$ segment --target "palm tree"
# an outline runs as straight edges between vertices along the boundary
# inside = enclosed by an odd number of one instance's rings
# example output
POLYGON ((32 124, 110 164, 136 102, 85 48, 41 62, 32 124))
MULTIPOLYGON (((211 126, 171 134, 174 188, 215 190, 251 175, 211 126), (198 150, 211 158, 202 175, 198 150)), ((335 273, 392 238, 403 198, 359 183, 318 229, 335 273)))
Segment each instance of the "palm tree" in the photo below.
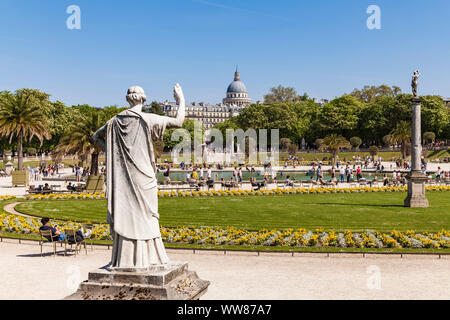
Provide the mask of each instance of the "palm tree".
POLYGON ((87 158, 90 154, 91 158, 91 164, 90 166, 92 175, 98 175, 98 161, 101 150, 98 146, 96 146, 92 138, 93 135, 103 124, 98 110, 94 110, 87 115, 82 115, 79 120, 72 124, 68 129, 67 134, 61 137, 58 146, 55 150, 55 153, 61 155, 75 155, 87 158))
POLYGON ((3 92, 0 96, 0 136, 5 137, 9 137, 9 143, 11 143, 14 137, 17 137, 18 145, 18 170, 23 171, 23 144, 24 140, 29 141, 35 136, 39 139, 42 145, 44 138, 50 140, 51 136, 46 127, 46 118, 42 110, 43 96, 48 96, 36 90, 26 89, 16 90, 15 94, 8 92, 3 92))
POLYGON ((407 158, 407 149, 410 143, 411 137, 411 126, 409 122, 405 121, 400 121, 396 126, 390 133, 388 136, 389 137, 388 139, 391 144, 401 144, 401 148, 402 158, 405 159, 407 158))
POLYGON ((343 136, 335 134, 331 134, 323 139, 319 147, 319 150, 323 151, 324 150, 328 150, 331 154, 333 159, 333 163, 335 163, 336 158, 338 153, 339 153, 340 149, 347 148, 351 148, 351 145, 343 136))

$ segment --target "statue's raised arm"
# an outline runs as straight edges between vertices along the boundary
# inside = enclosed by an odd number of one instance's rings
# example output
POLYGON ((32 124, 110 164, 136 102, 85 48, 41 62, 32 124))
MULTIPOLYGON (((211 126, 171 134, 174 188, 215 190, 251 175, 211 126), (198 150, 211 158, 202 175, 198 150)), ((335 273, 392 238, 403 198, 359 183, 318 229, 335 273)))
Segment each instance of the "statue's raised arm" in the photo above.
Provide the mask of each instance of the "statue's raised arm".
POLYGON ((171 127, 182 127, 183 123, 185 119, 185 100, 183 92, 181 86, 177 83, 174 87, 174 97, 178 105, 179 105, 177 114, 176 118, 172 118, 168 121, 167 125, 171 127))

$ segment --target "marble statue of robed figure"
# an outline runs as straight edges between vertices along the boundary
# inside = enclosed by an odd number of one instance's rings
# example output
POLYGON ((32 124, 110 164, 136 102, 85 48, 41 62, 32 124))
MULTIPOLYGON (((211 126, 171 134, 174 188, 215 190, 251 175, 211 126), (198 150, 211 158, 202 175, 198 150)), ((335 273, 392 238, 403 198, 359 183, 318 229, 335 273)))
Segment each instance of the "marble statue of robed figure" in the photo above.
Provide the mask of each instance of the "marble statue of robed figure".
POLYGON ((170 263, 161 238, 159 222, 156 169, 152 140, 162 139, 164 130, 168 127, 181 127, 185 117, 185 101, 181 87, 177 83, 174 88, 174 96, 179 105, 178 113, 176 118, 142 112, 142 105, 147 101, 143 88, 136 86, 129 88, 126 98, 131 107, 111 119, 93 135, 94 142, 106 152, 107 215, 113 239, 113 249, 111 263, 111 269, 144 269, 154 265, 160 265, 170 263))

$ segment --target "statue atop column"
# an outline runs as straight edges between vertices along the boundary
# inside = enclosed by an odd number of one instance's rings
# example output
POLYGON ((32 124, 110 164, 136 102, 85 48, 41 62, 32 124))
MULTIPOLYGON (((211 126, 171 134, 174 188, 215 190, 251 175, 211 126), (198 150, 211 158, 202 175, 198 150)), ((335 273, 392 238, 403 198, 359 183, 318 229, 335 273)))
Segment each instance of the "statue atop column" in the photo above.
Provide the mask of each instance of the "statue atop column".
POLYGON ((412 91, 415 98, 419 97, 418 96, 417 90, 418 86, 418 79, 420 76, 420 74, 418 70, 415 70, 413 74, 411 86, 412 86, 412 91))
POLYGON ((411 156, 411 171, 408 176, 408 194, 404 203, 406 207, 428 207, 429 205, 425 195, 425 184, 427 180, 427 176, 422 171, 422 164, 421 157, 422 153, 421 136, 421 99, 419 98, 417 90, 418 86, 418 79, 420 75, 419 71, 415 70, 412 79, 412 89, 414 97, 412 100, 412 115, 411 138, 412 145, 411 156))

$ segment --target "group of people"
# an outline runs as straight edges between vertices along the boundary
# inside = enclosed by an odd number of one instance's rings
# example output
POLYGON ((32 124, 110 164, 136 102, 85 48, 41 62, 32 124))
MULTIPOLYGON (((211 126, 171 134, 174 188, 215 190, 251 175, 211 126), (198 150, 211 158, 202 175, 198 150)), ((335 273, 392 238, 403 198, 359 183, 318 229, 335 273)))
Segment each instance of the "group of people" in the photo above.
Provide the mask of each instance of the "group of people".
POLYGON ((44 178, 51 177, 56 177, 60 178, 61 176, 59 170, 64 167, 64 164, 60 163, 62 164, 54 164, 46 166, 45 164, 41 164, 40 166, 32 167, 27 167, 27 170, 29 174, 29 180, 32 181, 40 181, 44 178))
POLYGON ((50 230, 51 231, 51 235, 50 236, 46 236, 46 239, 50 242, 66 240, 80 242, 86 238, 88 238, 92 232, 91 230, 84 230, 76 231, 75 236, 79 239, 69 239, 67 234, 59 230, 55 227, 50 224, 50 219, 47 217, 45 217, 41 219, 42 226, 40 227, 40 231, 46 231, 50 230))
POLYGON ((88 166, 87 168, 78 166, 79 165, 74 165, 76 166, 72 167, 72 172, 75 173, 77 182, 86 182, 86 178, 90 175, 90 169, 88 166))

